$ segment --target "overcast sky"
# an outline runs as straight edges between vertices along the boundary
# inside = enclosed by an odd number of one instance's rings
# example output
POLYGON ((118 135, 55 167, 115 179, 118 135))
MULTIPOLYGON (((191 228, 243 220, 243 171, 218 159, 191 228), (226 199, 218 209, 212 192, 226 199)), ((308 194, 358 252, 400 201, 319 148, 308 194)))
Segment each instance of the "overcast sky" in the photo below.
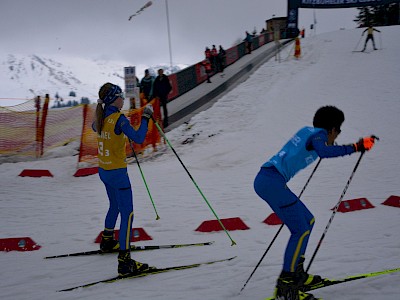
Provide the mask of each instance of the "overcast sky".
MULTIPOLYGON (((44 55, 50 53, 56 53, 98 59, 123 60, 132 65, 144 64, 149 66, 170 62, 165 0, 153 0, 152 5, 130 21, 127 19, 149 1, 147 0, 0 0, 0 36, 2 53, 20 53, 44 55)), ((255 26, 258 32, 265 26, 265 21, 273 17, 287 16, 287 0, 168 0, 170 32, 171 32, 172 58, 174 64, 194 64, 203 58, 204 47, 214 44, 228 48, 244 37, 245 31, 252 31, 255 26)), ((357 13, 357 9, 331 9, 329 10, 316 10, 317 26, 317 34, 337 30, 341 28, 351 29, 357 27, 353 20, 357 13)), ((299 27, 306 27, 306 35, 310 33, 310 25, 313 21, 313 9, 299 9, 299 27)))

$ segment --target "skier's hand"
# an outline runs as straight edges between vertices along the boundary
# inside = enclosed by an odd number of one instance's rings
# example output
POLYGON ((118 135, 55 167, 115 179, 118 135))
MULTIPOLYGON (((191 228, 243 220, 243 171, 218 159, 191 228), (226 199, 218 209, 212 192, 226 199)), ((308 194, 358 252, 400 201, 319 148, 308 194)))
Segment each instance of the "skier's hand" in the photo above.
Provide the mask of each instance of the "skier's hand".
POLYGON ((362 152, 369 151, 374 146, 375 140, 378 140, 379 138, 375 136, 371 136, 367 137, 361 138, 360 139, 357 143, 353 144, 353 146, 356 152, 362 152))
POLYGON ((153 105, 149 104, 147 105, 146 105, 143 112, 142 117, 148 120, 152 117, 154 111, 152 106, 153 105))

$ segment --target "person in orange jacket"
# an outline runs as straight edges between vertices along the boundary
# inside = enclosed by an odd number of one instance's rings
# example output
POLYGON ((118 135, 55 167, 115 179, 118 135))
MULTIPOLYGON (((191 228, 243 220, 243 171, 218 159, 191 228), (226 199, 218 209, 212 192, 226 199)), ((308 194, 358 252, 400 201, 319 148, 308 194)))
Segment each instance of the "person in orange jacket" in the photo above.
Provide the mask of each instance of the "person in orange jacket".
POLYGON ((209 60, 207 59, 205 59, 205 60, 201 62, 201 64, 205 69, 205 71, 207 75, 207 83, 211 83, 210 79, 212 71, 212 66, 209 60))

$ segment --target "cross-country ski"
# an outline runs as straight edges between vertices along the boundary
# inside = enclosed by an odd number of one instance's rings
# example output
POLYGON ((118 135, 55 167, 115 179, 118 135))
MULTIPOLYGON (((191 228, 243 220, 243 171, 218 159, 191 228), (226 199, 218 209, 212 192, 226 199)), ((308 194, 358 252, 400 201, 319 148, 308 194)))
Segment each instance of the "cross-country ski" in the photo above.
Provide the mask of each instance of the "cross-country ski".
POLYGON ((70 291, 81 288, 85 288, 93 286, 102 283, 110 283, 118 281, 123 280, 138 278, 144 277, 146 276, 159 274, 168 272, 173 271, 183 270, 195 268, 202 266, 231 260, 236 257, 231 257, 226 259, 217 260, 201 263, 197 263, 193 264, 176 266, 171 267, 161 268, 152 267, 148 270, 144 272, 137 274, 123 277, 119 276, 113 277, 108 279, 97 281, 90 283, 77 286, 70 288, 59 290, 59 292, 70 291))
MULTIPOLYGON (((364 273, 353 275, 352 275, 337 279, 324 279, 322 282, 315 285, 306 285, 301 288, 305 300, 307 299, 307 292, 319 289, 326 287, 332 286, 349 282, 366 278, 374 277, 394 273, 400 272, 400 268, 396 268, 392 269, 389 269, 381 271, 374 272, 368 273, 364 273)), ((267 297, 269 298, 265 298, 265 300, 273 300, 276 298, 274 297, 267 297)), ((318 299, 320 298, 316 298, 314 299, 318 299)))
MULTIPOLYGON (((185 244, 181 244, 159 245, 145 245, 139 246, 135 245, 131 245, 131 251, 146 251, 151 250, 179 248, 190 247, 195 247, 202 246, 211 245, 215 242, 212 241, 210 242, 191 243, 185 244)), ((91 251, 87 251, 65 254, 57 255, 44 257, 44 259, 50 259, 68 257, 84 256, 97 255, 106 255, 112 253, 116 253, 119 251, 117 250, 113 250, 110 252, 104 252, 101 250, 93 250, 91 251)))

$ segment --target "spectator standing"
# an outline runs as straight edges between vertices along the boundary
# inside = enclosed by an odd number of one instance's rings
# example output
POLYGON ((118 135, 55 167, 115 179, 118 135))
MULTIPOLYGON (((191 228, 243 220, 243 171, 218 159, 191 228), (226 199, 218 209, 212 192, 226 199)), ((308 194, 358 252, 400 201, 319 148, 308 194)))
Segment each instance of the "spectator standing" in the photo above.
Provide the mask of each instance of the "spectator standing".
POLYGON ((218 62, 218 71, 222 73, 223 73, 226 63, 226 52, 221 45, 219 45, 218 62))
POLYGON ((248 31, 244 32, 246 33, 246 38, 243 40, 246 42, 246 46, 248 54, 251 54, 252 48, 252 43, 253 37, 248 31))
POLYGON ((212 65, 213 70, 216 72, 218 72, 218 52, 215 45, 213 45, 211 51, 211 57, 210 61, 212 65))
POLYGON ((207 83, 211 83, 210 79, 212 71, 212 67, 210 61, 207 59, 205 59, 205 60, 201 62, 201 64, 205 69, 205 70, 207 77, 207 83))
POLYGON ((150 73, 148 69, 145 70, 145 75, 142 79, 140 83, 140 92, 144 94, 144 97, 148 103, 153 97, 153 87, 154 77, 150 75, 150 73))
POLYGON ((305 28, 302 28, 300 32, 301 37, 304 38, 305 38, 305 28))
POLYGON ((211 61, 211 51, 207 46, 204 53, 205 53, 205 59, 207 59, 211 61))
POLYGON ((163 69, 159 69, 158 71, 158 75, 155 80, 153 88, 154 96, 159 98, 161 105, 163 109, 163 124, 164 128, 168 127, 169 124, 168 119, 168 111, 167 109, 168 95, 172 89, 172 87, 168 78, 164 73, 163 69))

